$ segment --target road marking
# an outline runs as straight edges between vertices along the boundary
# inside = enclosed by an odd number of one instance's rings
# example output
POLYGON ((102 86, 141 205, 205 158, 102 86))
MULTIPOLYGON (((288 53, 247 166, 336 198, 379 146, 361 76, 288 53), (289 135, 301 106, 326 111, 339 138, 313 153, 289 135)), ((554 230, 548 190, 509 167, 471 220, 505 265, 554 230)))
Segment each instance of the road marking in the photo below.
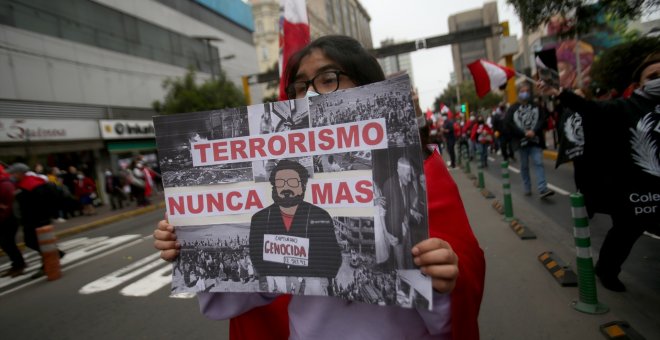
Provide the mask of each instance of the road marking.
POLYGON ((549 188, 559 194, 567 196, 571 193, 560 188, 549 183, 547 184, 548 188, 549 188))
MULTIPOLYGON (((550 183, 547 184, 547 187, 559 194, 566 196, 570 195, 570 192, 565 190, 550 183)), ((509 165, 508 169, 513 172, 519 174, 520 170, 510 165, 509 165)), ((493 162, 495 161, 495 159, 489 156, 489 160, 493 162)))
POLYGON ((164 261, 160 260, 160 253, 155 253, 129 265, 122 268, 86 285, 79 290, 79 294, 91 294, 108 290, 128 281, 141 274, 151 270, 165 263, 164 261))
POLYGON ((145 277, 127 286, 120 291, 120 295, 137 297, 140 296, 147 296, 172 282, 172 264, 166 263, 164 267, 145 277))
MULTIPOLYGON (((137 239, 141 235, 125 235, 109 239, 103 236, 105 244, 100 245, 96 244, 92 244, 71 253, 67 253, 66 257, 62 260, 62 264, 68 263, 72 261, 66 259, 71 255, 77 255, 70 257, 81 259, 80 254, 86 254, 87 256, 96 255, 85 259, 76 263, 62 268, 61 271, 65 272, 103 257, 114 253, 142 242, 142 239, 137 239), (99 254, 97 254, 105 249, 107 251, 99 254)), ((45 276, 35 279, 30 280, 29 276, 23 275, 13 279, 17 281, 22 280, 29 280, 28 282, 3 292, 0 292, 0 297, 21 289, 46 280, 45 276)))

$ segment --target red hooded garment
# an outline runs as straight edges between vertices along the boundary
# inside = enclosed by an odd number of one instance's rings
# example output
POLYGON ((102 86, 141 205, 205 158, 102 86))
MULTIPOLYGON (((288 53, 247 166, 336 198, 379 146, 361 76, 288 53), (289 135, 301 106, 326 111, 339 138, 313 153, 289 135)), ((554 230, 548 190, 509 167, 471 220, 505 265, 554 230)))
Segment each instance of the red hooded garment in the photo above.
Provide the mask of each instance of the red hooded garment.
MULTIPOLYGON (((447 241, 458 256, 459 275, 454 289, 451 294, 451 324, 452 340, 479 340, 478 316, 484 288, 485 272, 485 262, 484 255, 472 231, 457 187, 448 171, 442 158, 436 151, 423 163, 426 177, 429 213, 429 229, 430 237, 436 237, 447 241)), ((287 339, 289 335, 288 306, 291 295, 282 295, 268 305, 256 308, 237 317, 232 318, 230 322, 230 339, 287 339)))

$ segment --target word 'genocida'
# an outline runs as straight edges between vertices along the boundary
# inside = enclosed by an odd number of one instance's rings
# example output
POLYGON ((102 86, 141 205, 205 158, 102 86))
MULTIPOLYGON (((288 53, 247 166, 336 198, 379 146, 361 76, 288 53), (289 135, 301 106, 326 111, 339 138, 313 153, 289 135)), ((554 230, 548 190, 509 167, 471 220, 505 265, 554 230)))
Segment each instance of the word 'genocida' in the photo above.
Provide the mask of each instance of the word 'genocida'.
POLYGON ((325 154, 331 151, 336 153, 374 149, 384 149, 388 147, 385 118, 369 120, 314 128, 296 130, 278 133, 197 142, 191 143, 191 150, 193 161, 193 166, 202 166, 288 157, 298 157, 325 154))

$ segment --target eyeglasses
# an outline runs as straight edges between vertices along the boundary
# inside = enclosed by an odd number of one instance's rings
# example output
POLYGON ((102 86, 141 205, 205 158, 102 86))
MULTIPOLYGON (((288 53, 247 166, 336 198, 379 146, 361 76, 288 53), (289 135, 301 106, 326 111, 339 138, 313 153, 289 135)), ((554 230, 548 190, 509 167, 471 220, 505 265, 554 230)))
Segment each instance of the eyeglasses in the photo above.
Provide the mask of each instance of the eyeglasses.
POLYGON ((287 96, 291 99, 305 97, 307 90, 311 84, 315 92, 321 94, 325 94, 337 91, 339 87, 339 76, 348 74, 338 70, 331 70, 329 71, 325 71, 318 74, 310 80, 304 81, 297 81, 290 84, 287 88, 287 96))
POLYGON ((300 179, 296 178, 290 178, 288 179, 275 179, 275 187, 277 188, 281 188, 285 186, 285 184, 292 188, 296 188, 300 186, 301 182, 300 179))

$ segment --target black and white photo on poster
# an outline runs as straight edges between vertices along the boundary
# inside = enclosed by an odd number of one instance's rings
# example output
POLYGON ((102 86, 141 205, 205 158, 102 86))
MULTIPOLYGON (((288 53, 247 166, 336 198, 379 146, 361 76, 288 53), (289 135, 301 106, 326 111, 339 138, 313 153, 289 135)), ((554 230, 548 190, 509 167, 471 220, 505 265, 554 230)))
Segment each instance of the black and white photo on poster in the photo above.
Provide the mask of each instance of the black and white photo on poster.
POLYGON ((210 112, 184 114, 185 118, 163 116, 155 118, 157 136, 172 137, 158 147, 168 153, 178 145, 180 153, 192 156, 174 164, 183 172, 212 167, 220 179, 240 165, 248 164, 249 174, 234 182, 180 181, 165 188, 168 215, 185 245, 182 258, 173 269, 173 291, 178 293, 204 291, 271 292, 331 296, 373 304, 431 308, 431 281, 412 264, 411 245, 428 237, 426 202, 421 153, 408 77, 404 76, 362 87, 307 99, 255 105, 228 111, 242 113, 235 123, 229 118, 215 125, 210 112), (356 113, 349 120, 345 110, 355 107, 365 111, 356 113), (222 126, 232 126, 241 132, 229 134, 222 126), (322 111, 325 118, 316 119, 314 114, 322 111), (314 106, 325 103, 321 111, 314 106), (209 130, 221 131, 212 136, 209 130), (402 208, 406 213, 395 213, 402 208))
POLYGON ((182 113, 154 119, 154 125, 160 133, 156 135, 156 139, 160 161, 160 168, 164 187, 181 187, 240 182, 253 178, 250 162, 235 163, 223 165, 213 165, 197 167, 192 167, 191 143, 199 141, 229 138, 249 135, 247 115, 245 107, 198 113, 182 113))
POLYGON ((314 161, 314 173, 337 172, 355 170, 372 170, 372 161, 371 150, 360 150, 362 151, 357 151, 342 153, 314 156, 313 163, 314 161))
POLYGON ((415 118, 415 112, 412 100, 410 83, 408 75, 403 75, 380 82, 346 90, 341 90, 324 95, 310 98, 310 113, 312 126, 314 127, 366 120, 374 118, 385 118, 387 127, 389 147, 397 146, 402 147, 415 143, 419 143, 419 133, 415 118))

